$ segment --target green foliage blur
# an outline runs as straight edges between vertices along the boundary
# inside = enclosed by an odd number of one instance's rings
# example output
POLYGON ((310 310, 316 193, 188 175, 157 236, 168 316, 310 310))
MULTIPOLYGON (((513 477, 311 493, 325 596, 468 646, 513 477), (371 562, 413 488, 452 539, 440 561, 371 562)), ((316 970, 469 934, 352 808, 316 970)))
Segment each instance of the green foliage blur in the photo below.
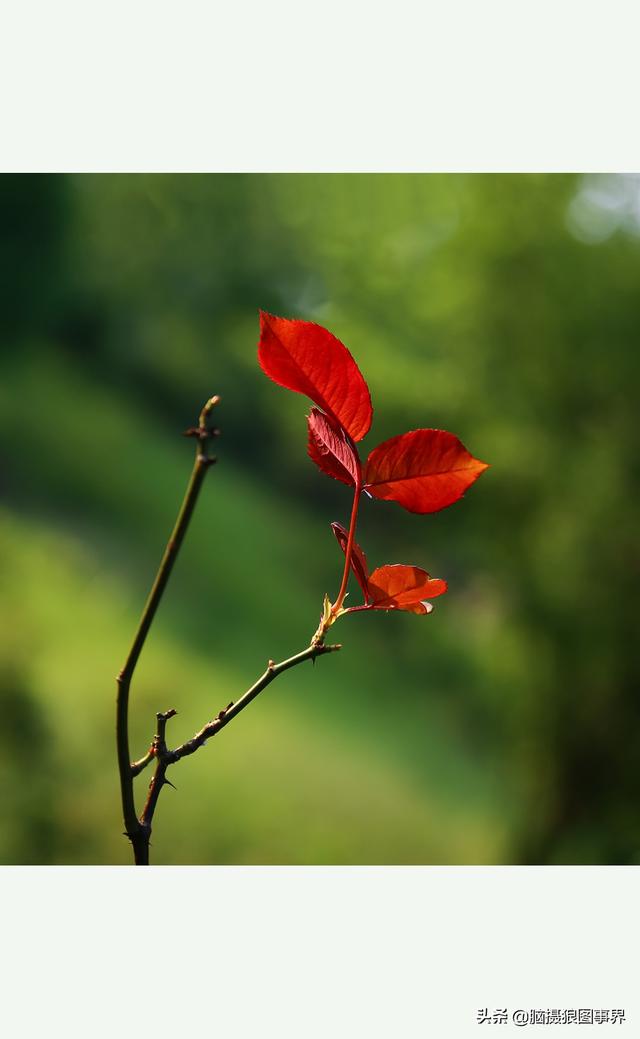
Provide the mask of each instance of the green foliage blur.
MULTIPOLYGON (((358 536, 372 563, 413 562, 450 583, 431 616, 356 614, 335 626, 343 652, 287 673, 205 749, 173 769, 156 816, 152 850, 154 863, 627 863, 640 861, 640 692, 638 678, 639 474, 640 188, 634 177, 553 175, 86 175, 0 177, 1 471, 0 541, 0 861, 4 863, 130 863, 130 847, 122 835, 114 737, 115 682, 191 470, 193 442, 181 438, 209 394, 219 393, 222 437, 183 551, 137 671, 132 690, 132 753, 139 757, 149 745, 156 711, 176 707, 169 742, 180 743, 250 684, 267 664, 304 648, 317 624, 323 594, 337 592, 342 558, 328 524, 349 519, 350 492, 320 474, 306 457, 306 401, 269 383, 257 366, 258 309, 319 321, 347 343, 369 383, 376 413, 365 451, 386 437, 423 425, 449 429, 492 467, 456 506, 431 516, 413 516, 390 503, 364 501, 358 536)), ((135 782, 139 802, 149 780, 146 772, 135 782)))

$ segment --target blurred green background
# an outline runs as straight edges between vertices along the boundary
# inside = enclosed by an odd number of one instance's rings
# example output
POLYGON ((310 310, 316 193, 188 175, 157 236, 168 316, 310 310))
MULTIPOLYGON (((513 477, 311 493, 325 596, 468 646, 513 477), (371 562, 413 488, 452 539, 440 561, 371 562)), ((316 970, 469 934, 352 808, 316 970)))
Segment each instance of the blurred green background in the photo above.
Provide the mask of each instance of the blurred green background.
MULTIPOLYGON (((187 540, 133 683, 132 750, 137 757, 148 747, 156 710, 176 707, 169 742, 180 743, 251 683, 267 663, 303 649, 316 626, 323 593, 337 592, 342 558, 328 524, 349 519, 350 492, 320 474, 306 457, 305 399, 270 384, 257 366, 258 308, 319 321, 347 343, 369 383, 376 415, 364 448, 419 425, 448 428, 492 467, 461 503, 434 516, 416 517, 387 502, 364 501, 358 535, 372 564, 410 561, 449 581, 450 590, 427 619, 405 614, 354 615, 334 629, 344 651, 284 675, 209 746, 171 771, 178 790, 165 790, 156 817, 151 860, 157 863, 624 863, 640 861, 640 703, 638 675, 640 207, 638 178, 612 175, 81 175, 0 178, 0 320, 2 324, 0 569, 0 860, 4 863, 129 863, 130 851, 122 832, 114 743, 115 682, 191 470, 193 443, 179 436, 214 391, 224 398, 216 418, 224 431, 187 540)), ((149 773, 135 781, 142 799, 149 773)))

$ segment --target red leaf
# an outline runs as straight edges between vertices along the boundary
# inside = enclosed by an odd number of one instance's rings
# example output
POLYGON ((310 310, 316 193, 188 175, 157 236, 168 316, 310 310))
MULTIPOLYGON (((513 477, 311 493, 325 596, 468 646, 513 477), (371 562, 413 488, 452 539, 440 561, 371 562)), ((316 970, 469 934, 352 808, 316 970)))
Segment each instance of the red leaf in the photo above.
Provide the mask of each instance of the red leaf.
POLYGON ((354 445, 342 428, 336 425, 325 415, 314 407, 307 419, 309 432, 308 445, 309 456, 324 473, 351 486, 361 483, 361 467, 360 460, 354 445))
POLYGON ((381 566, 371 574, 368 584, 372 607, 376 609, 397 609, 418 614, 430 613, 433 608, 431 604, 425 600, 439 596, 447 591, 447 583, 443 580, 431 578, 427 572, 418 567, 400 564, 381 566))
POLYGON ((438 511, 456 502, 488 466, 471 455, 457 437, 443 430, 419 429, 389 439, 374 449, 367 460, 365 471, 365 487, 373 495, 381 499, 395 501, 409 511, 417 513, 426 513, 438 511))
POLYGON ((354 442, 362 439, 371 427, 372 409, 368 387, 354 360, 345 346, 327 330, 314 323, 277 317, 260 311, 260 339, 258 351, 259 362, 266 375, 281 386, 306 395, 350 435, 354 442))
MULTIPOLYGON (((361 547, 355 541, 352 550, 350 565, 353 572, 364 594, 365 603, 369 603, 368 576, 368 566, 365 554, 361 547)), ((331 526, 340 546, 345 554, 348 540, 348 532, 339 522, 333 522, 331 526)))

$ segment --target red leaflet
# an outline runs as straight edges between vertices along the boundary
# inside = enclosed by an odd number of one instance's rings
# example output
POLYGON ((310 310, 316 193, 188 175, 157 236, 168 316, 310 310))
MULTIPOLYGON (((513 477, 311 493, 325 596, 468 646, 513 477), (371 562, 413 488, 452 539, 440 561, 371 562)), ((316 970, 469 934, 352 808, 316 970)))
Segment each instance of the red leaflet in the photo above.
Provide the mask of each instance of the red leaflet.
MULTIPOLYGON (((369 603, 368 576, 368 566, 365 554, 361 547, 354 541, 350 563, 351 568, 364 594, 365 603, 369 603)), ((333 522, 331 526, 340 546, 345 554, 348 540, 348 532, 339 522, 333 522)))
POLYGON ((309 433, 308 450, 309 456, 324 473, 346 484, 353 486, 361 484, 361 469, 360 460, 354 445, 343 429, 316 408, 313 408, 307 420, 309 433))
POLYGON ((369 578, 368 585, 372 608, 388 610, 397 609, 419 614, 429 614, 433 608, 431 604, 425 600, 441 595, 447 591, 447 582, 437 579, 432 579, 427 572, 418 567, 400 564, 382 566, 374 571, 369 578))
POLYGON ((340 341, 324 328, 311 322, 281 318, 260 312, 261 331, 258 352, 259 362, 266 375, 275 382, 289 389, 306 395, 339 425, 343 427, 354 441, 362 439, 371 427, 372 409, 368 387, 349 351, 340 341))
POLYGON ((308 396, 315 404, 308 417, 308 454, 322 472, 354 489, 349 532, 337 522, 331 526, 345 557, 340 585, 334 603, 325 595, 320 624, 313 643, 321 645, 331 625, 343 614, 363 610, 401 610, 423 615, 434 609, 428 600, 447 592, 447 582, 433 579, 419 567, 401 564, 380 566, 369 576, 366 556, 354 539, 362 490, 379 499, 394 501, 413 513, 437 512, 457 501, 489 465, 473 457, 456 436, 442 430, 420 429, 389 439, 371 451, 363 473, 356 443, 368 433, 373 415, 368 386, 346 347, 327 330, 310 322, 280 318, 261 312, 258 357, 265 374, 280 385, 308 396), (351 571, 355 576, 364 594, 364 605, 343 608, 351 571))
MULTIPOLYGON (((431 578, 427 572, 418 567, 399 564, 382 566, 374 571, 369 578, 366 556, 358 544, 354 543, 351 561, 351 567, 364 594, 365 603, 369 608, 386 610, 397 609, 423 615, 431 612, 434 607, 425 599, 437 597, 447 591, 446 581, 431 578)), ((346 551, 348 532, 341 524, 335 522, 330 525, 344 553, 346 551)))
POLYGON ((417 513, 426 513, 438 511, 456 502, 488 466, 471 455, 457 437, 445 431, 429 429, 419 429, 392 438, 379 445, 370 454, 365 467, 365 487, 373 495, 381 499, 395 501, 409 511, 417 513))

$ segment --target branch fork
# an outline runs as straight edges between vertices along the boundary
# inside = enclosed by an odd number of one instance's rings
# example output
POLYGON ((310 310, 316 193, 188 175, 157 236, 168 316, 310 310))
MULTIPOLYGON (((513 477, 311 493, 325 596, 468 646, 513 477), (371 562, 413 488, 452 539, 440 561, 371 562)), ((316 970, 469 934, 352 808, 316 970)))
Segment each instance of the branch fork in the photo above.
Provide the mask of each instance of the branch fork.
POLYGON ((304 651, 279 663, 270 660, 264 673, 238 701, 231 702, 191 738, 172 750, 168 749, 165 736, 167 721, 177 714, 174 708, 156 715, 156 731, 147 755, 138 762, 130 764, 132 775, 136 775, 154 758, 157 766, 150 783, 146 801, 139 823, 148 844, 151 834, 153 818, 162 788, 166 785, 174 786, 166 777, 167 769, 185 757, 190 756, 203 746, 235 717, 281 673, 307 660, 314 662, 317 657, 340 649, 341 645, 311 645, 304 651))
MULTIPOLYGON (((320 656, 339 650, 341 645, 325 645, 326 630, 319 629, 305 650, 279 663, 269 659, 265 672, 238 700, 229 704, 191 738, 171 751, 166 745, 166 723, 178 713, 174 708, 156 714, 156 730, 148 750, 142 758, 132 761, 129 753, 128 712, 130 687, 137 663, 187 530, 207 470, 216 460, 208 451, 209 443, 219 435, 219 430, 208 425, 209 414, 219 402, 219 396, 213 396, 204 405, 197 425, 186 431, 185 435, 197 439, 196 457, 192 473, 174 529, 170 537, 125 664, 117 678, 117 749, 125 834, 132 843, 136 865, 149 865, 149 848, 153 818, 162 787, 173 784, 166 777, 167 768, 194 753, 231 721, 281 673, 308 660, 314 662, 320 656), (135 807, 133 781, 153 760, 155 767, 142 813, 138 817, 135 807)), ((339 611, 329 606, 332 624, 339 611)), ((328 619, 326 603, 321 624, 328 619)), ((344 598, 344 586, 340 592, 344 598)))

